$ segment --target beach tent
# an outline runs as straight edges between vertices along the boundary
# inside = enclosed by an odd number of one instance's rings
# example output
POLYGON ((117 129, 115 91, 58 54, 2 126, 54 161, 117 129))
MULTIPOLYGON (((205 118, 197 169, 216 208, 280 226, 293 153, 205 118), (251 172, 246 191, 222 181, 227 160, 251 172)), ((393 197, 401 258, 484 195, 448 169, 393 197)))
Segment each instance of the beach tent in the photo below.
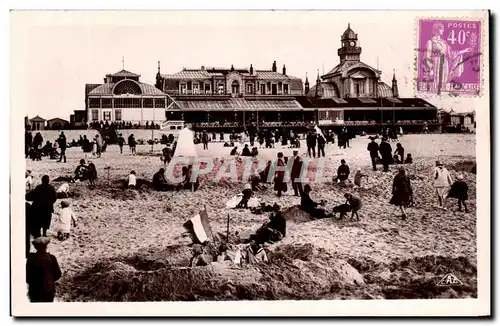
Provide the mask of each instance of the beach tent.
POLYGON ((174 156, 175 157, 183 156, 184 157, 197 157, 197 153, 196 148, 194 142, 194 134, 191 130, 186 127, 179 132, 176 146, 174 156))
POLYGON ((315 128, 316 133, 320 135, 326 140, 326 138, 319 127, 316 125, 315 124, 314 130, 315 128))

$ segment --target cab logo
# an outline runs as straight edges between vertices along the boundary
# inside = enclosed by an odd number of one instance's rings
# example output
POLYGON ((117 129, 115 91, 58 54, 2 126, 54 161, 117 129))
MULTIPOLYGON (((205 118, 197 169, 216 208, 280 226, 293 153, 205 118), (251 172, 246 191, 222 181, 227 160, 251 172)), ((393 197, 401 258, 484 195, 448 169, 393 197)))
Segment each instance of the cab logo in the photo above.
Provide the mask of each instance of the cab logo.
POLYGON ((449 273, 442 278, 438 284, 437 282, 437 286, 454 286, 463 285, 463 284, 457 277, 450 273, 449 273))

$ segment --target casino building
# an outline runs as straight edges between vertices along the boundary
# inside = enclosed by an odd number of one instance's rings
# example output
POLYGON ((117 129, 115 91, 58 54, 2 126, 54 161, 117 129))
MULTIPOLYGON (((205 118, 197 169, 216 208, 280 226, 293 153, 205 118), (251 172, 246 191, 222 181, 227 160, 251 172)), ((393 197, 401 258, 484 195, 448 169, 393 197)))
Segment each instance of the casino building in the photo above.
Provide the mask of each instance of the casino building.
POLYGON ((425 123, 431 128, 439 125, 437 118, 437 108, 425 100, 418 98, 400 98, 396 76, 393 73, 391 86, 381 81, 382 72, 361 61, 362 48, 358 46, 358 36, 349 26, 341 36, 341 44, 338 50, 339 63, 326 74, 321 77, 318 72, 315 85, 311 87, 307 76, 304 85, 300 78, 288 75, 285 64, 279 72, 275 61, 270 70, 256 70, 251 64, 249 68, 209 68, 203 66, 199 69, 186 69, 170 75, 161 75, 159 65, 155 86, 171 97, 175 103, 166 110, 166 120, 181 120, 191 124, 196 129, 242 128, 253 124, 263 127, 304 127, 314 123, 327 127, 350 125, 367 127, 388 124, 402 125, 419 129, 425 123))
MULTIPOLYGON (((356 126, 367 131, 388 124, 407 126, 406 130, 421 129, 425 123, 430 128, 439 126, 437 108, 425 100, 418 98, 403 98, 399 96, 397 79, 394 73, 390 86, 382 81, 382 72, 361 61, 362 48, 358 44, 358 35, 348 26, 340 38, 340 47, 337 52, 339 63, 326 74, 317 76, 315 84, 311 88, 307 76, 303 84, 302 79, 288 74, 286 64, 279 68, 275 60, 269 69, 256 69, 251 63, 248 68, 216 67, 185 68, 173 74, 161 74, 159 61, 155 86, 140 82, 140 75, 124 70, 105 76, 103 84, 85 84, 85 109, 88 122, 130 122, 143 125, 152 121, 161 125, 161 129, 174 129, 185 123, 191 124, 194 129, 218 130, 225 129, 241 130, 248 127, 281 127, 306 128, 314 124, 333 129, 343 126, 356 126)), ((80 120, 75 113, 74 121, 80 120)))

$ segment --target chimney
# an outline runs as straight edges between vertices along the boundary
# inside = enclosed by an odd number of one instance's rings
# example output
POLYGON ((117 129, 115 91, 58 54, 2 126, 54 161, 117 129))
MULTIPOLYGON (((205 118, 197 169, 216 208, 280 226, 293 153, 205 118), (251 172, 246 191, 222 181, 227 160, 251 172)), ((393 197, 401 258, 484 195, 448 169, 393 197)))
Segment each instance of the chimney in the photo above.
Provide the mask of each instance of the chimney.
POLYGON ((251 63, 250 68, 250 74, 253 75, 253 67, 251 63))
POLYGON ((201 66, 201 70, 205 70, 205 66, 201 66))
POLYGON ((277 72, 277 68, 276 61, 274 61, 272 67, 272 72, 277 72))
POLYGON ((231 65, 231 71, 234 71, 234 67, 235 66, 231 65))
POLYGON ((283 65, 283 75, 286 75, 286 67, 287 66, 283 65))

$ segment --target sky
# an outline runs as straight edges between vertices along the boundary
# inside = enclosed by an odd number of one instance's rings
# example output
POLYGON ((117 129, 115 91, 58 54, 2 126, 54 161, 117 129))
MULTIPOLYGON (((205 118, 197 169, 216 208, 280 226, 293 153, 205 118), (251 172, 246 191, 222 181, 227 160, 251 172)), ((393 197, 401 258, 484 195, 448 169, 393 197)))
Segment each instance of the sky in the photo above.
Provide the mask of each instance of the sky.
MULTIPOLYGON (((312 86, 315 82, 317 73, 326 73, 340 62, 336 52, 340 45, 340 37, 349 24, 358 35, 359 44, 362 48, 361 61, 382 71, 382 80, 390 85, 395 71, 401 97, 415 97, 413 82, 415 77, 416 19, 422 12, 374 11, 341 12, 337 11, 168 11, 90 11, 50 12, 11 12, 11 109, 26 113, 30 118, 38 114, 46 119, 57 117, 68 119, 73 110, 85 109, 85 83, 102 83, 105 75, 124 69, 140 74, 142 82, 154 84, 158 60, 163 74, 175 73, 185 67, 249 67, 251 63, 255 69, 270 69, 275 59, 279 70, 286 64, 287 74, 305 79, 307 73, 312 86)), ((487 88, 482 99, 444 96, 425 98, 439 108, 469 111, 488 104, 484 97, 489 95, 487 88)))

